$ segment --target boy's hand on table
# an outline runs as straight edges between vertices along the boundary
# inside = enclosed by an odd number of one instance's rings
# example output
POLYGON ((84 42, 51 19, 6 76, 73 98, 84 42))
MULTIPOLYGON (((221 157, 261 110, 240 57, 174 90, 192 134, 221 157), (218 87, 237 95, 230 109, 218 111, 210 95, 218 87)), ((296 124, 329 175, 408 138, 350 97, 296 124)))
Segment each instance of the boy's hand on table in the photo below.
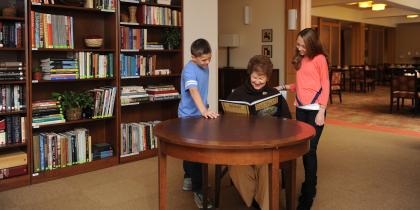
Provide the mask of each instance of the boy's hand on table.
POLYGON ((202 116, 208 119, 211 118, 209 119, 214 119, 218 117, 219 115, 219 114, 212 111, 207 111, 209 110, 205 111, 206 112, 202 113, 202 116))

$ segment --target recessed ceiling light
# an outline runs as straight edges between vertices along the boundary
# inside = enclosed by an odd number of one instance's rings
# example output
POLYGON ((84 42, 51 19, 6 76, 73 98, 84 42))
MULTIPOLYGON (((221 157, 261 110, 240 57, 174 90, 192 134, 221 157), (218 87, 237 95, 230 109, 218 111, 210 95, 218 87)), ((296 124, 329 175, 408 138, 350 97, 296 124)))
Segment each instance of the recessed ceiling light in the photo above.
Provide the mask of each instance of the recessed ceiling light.
POLYGON ((359 3, 357 2, 353 2, 349 3, 346 3, 346 5, 355 5, 359 3))
POLYGON ((411 15, 407 15, 406 18, 416 18, 420 16, 417 14, 413 14, 411 15))
POLYGON ((372 1, 365 1, 363 2, 358 2, 358 6, 361 8, 367 8, 372 7, 372 1))
POLYGON ((386 4, 380 3, 376 4, 372 4, 372 10, 375 11, 385 10, 386 4))

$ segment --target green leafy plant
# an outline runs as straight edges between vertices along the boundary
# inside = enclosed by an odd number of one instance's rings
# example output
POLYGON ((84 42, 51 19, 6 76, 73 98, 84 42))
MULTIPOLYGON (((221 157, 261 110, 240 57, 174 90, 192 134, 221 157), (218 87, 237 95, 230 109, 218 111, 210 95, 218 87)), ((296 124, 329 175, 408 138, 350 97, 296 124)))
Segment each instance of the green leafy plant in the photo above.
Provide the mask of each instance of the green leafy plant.
POLYGON ((78 93, 71 91, 66 91, 62 93, 53 92, 52 94, 53 98, 60 102, 61 105, 64 110, 67 110, 73 108, 77 108, 84 109, 89 108, 89 109, 93 108, 93 98, 89 93, 85 92, 78 93))
POLYGON ((180 44, 180 31, 176 29, 166 29, 164 32, 163 40, 164 44, 169 48, 167 49, 175 49, 179 48, 180 44))
POLYGON ((35 67, 32 68, 32 69, 34 73, 37 72, 42 72, 41 67, 37 66, 35 67))

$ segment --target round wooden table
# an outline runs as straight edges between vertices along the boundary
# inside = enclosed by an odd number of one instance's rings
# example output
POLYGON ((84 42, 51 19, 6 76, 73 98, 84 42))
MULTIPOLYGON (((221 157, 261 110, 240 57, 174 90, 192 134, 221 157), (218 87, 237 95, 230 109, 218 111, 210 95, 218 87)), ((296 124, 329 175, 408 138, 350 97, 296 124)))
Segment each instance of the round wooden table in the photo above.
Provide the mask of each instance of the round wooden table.
MULTIPOLYGON (((167 174, 166 167, 167 155, 184 160, 208 164, 241 165, 270 164, 270 209, 275 210, 279 209, 280 186, 279 175, 280 162, 294 160, 309 151, 309 140, 315 135, 315 131, 313 127, 307 124, 293 120, 285 120, 274 117, 260 117, 228 114, 215 119, 206 119, 201 117, 193 118, 179 118, 165 121, 159 124, 155 127, 154 134, 158 137, 159 143, 159 209, 163 210, 167 209, 167 174)), ((289 198, 295 201, 295 189, 289 198)), ((203 190, 205 198, 208 190, 203 190)), ((295 178, 292 184, 295 185, 295 178)), ((204 201, 206 207, 206 198, 204 201)), ((207 179, 202 182, 206 183, 207 179)))

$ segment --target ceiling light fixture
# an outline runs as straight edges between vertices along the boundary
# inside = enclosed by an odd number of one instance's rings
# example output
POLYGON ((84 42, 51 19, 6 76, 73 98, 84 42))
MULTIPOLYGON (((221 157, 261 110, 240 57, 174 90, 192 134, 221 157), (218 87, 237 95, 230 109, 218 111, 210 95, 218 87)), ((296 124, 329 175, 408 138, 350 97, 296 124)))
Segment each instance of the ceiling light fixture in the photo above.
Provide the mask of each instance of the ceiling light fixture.
POLYGON ((355 5, 359 3, 357 2, 352 2, 350 3, 345 4, 347 5, 355 5))
POLYGON ((411 15, 407 15, 406 18, 416 18, 420 16, 417 14, 413 14, 411 15))
POLYGON ((358 7, 361 8, 367 8, 372 7, 372 1, 365 1, 363 2, 358 2, 358 7))
POLYGON ((372 4, 372 10, 374 11, 378 11, 385 10, 386 6, 387 5, 382 3, 378 3, 376 4, 372 4))

